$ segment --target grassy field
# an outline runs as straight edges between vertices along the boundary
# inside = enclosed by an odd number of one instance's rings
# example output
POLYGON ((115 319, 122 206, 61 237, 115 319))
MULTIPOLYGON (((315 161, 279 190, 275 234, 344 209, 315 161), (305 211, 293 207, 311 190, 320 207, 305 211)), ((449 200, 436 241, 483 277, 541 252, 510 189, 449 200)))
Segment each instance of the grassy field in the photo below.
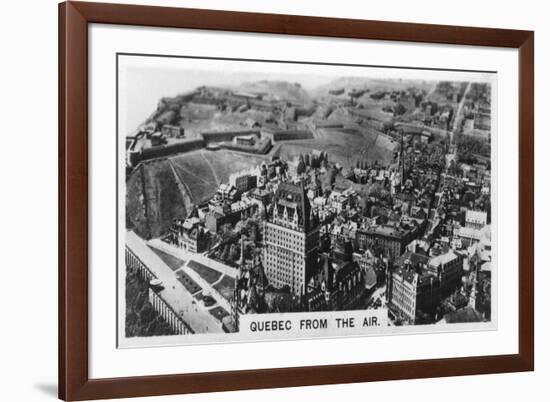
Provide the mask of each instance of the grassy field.
POLYGON ((162 259, 164 263, 170 267, 173 271, 175 271, 180 268, 185 264, 185 261, 175 257, 160 250, 154 247, 149 246, 150 249, 154 252, 162 259))
POLYGON ((254 155, 223 150, 217 151, 202 150, 176 155, 169 158, 150 161, 142 165, 132 173, 127 182, 126 208, 127 212, 127 226, 135 230, 137 234, 146 239, 163 235, 175 218, 185 218, 194 205, 199 205, 208 201, 215 193, 220 183, 227 183, 231 174, 257 166, 275 155, 287 160, 302 154, 317 150, 327 152, 331 161, 336 162, 345 167, 353 167, 358 160, 377 161, 383 165, 391 161, 396 143, 374 130, 357 126, 350 130, 321 129, 316 131, 316 139, 282 142, 276 145, 268 155, 254 155))
POLYGON ((180 155, 170 158, 180 179, 188 190, 191 198, 196 205, 206 201, 214 195, 219 184, 215 173, 202 155, 202 151, 193 152, 180 155))
POLYGON ((173 219, 186 217, 192 206, 201 204, 209 200, 215 193, 220 183, 227 182, 230 174, 256 166, 268 157, 257 156, 228 151, 212 151, 202 150, 177 155, 167 159, 160 159, 147 162, 138 167, 130 176, 127 182, 126 207, 127 217, 127 228, 135 230, 139 236, 148 239, 164 234, 171 224, 173 219), (178 179, 182 185, 178 187, 178 179))
POLYGON ((178 271, 177 273, 178 281, 183 284, 186 289, 192 294, 196 293, 202 290, 202 288, 191 278, 184 272, 182 271, 178 271))
POLYGON ((345 167, 353 167, 358 160, 378 161, 380 163, 385 164, 391 161, 396 144, 391 142, 388 138, 372 130, 364 128, 359 128, 353 131, 345 132, 336 130, 322 129, 318 130, 318 133, 321 138, 310 140, 302 140, 289 142, 278 145, 274 153, 284 159, 292 159, 300 154, 311 152, 313 150, 323 151, 328 152, 329 160, 336 162, 345 167))
POLYGON ((215 193, 220 183, 228 182, 230 174, 256 166, 266 159, 265 157, 239 153, 224 150, 216 151, 201 150, 175 156, 170 158, 178 173, 180 178, 188 189, 193 200, 197 204, 203 203, 212 197, 215 193))
POLYGON ((150 233, 147 216, 147 203, 145 202, 143 188, 143 172, 144 168, 142 165, 132 173, 126 183, 126 205, 127 227, 136 231, 142 238, 150 238, 150 233))
POLYGON ((210 284, 215 282, 223 275, 219 272, 196 261, 190 260, 187 266, 192 269, 196 272, 205 280, 210 284))
POLYGON ((228 301, 232 299, 234 290, 235 283, 234 279, 226 275, 225 275, 220 282, 213 286, 224 298, 228 300, 228 301))
POLYGON ((229 314, 226 310, 219 306, 209 310, 209 313, 216 318, 221 321, 224 317, 228 316, 229 314))
POLYGON ((258 165, 269 158, 265 156, 254 155, 222 150, 213 152, 208 151, 204 151, 204 156, 209 162, 217 176, 221 182, 227 182, 229 178, 230 174, 244 170, 249 169, 258 165))
POLYGON ((178 188, 176 180, 168 160, 162 159, 148 162, 142 165, 132 173, 127 183, 126 205, 127 225, 135 230, 137 234, 146 239, 160 236, 169 228, 174 218, 186 217, 187 209, 191 207, 178 188))

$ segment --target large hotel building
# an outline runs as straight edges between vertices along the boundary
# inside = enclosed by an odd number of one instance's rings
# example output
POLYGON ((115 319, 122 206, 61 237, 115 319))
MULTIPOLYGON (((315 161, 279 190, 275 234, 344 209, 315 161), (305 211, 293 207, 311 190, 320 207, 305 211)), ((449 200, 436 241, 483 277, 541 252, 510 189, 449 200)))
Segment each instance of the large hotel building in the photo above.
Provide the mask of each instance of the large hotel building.
POLYGON ((313 213, 306 192, 302 184, 298 184, 283 182, 279 186, 266 217, 264 232, 265 251, 264 258, 265 272, 271 285, 279 288, 288 285, 295 295, 304 295, 308 276, 313 272, 318 255, 319 233, 319 225, 317 217, 313 213))

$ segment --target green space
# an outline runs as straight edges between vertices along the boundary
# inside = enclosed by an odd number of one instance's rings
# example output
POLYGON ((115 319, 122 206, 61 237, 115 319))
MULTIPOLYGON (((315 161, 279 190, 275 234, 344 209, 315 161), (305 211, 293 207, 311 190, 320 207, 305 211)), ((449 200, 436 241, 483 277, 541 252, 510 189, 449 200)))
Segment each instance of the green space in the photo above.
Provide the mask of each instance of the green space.
POLYGON ((226 275, 217 283, 217 284, 213 286, 224 298, 228 300, 228 301, 232 299, 234 290, 235 283, 234 279, 226 275))
POLYGON ((183 271, 181 271, 181 270, 177 272, 177 277, 179 282, 182 283, 185 288, 192 294, 196 293, 202 290, 202 288, 190 277, 183 271))
POLYGON ((215 282, 220 278, 222 274, 218 271, 204 265, 194 260, 190 260, 187 266, 192 269, 200 275, 206 281, 211 284, 215 282))
POLYGON ((126 301, 125 324, 125 333, 126 337, 138 337, 168 335, 174 335, 175 333, 171 327, 153 307, 149 301, 148 294, 148 285, 147 281, 140 277, 136 271, 126 269, 126 284, 125 295, 126 301))
POLYGON ((229 314, 226 310, 219 306, 209 310, 209 313, 216 318, 221 321, 224 317, 228 316, 229 314))
POLYGON ((164 263, 168 266, 174 271, 175 271, 180 268, 185 264, 185 261, 164 252, 154 247, 150 246, 149 247, 150 249, 162 259, 164 263))
POLYGON ((145 162, 131 174, 127 181, 126 206, 127 228, 132 229, 142 238, 148 239, 162 235, 170 226, 174 218, 185 217, 190 205, 179 190, 176 180, 168 160, 164 159, 145 162))

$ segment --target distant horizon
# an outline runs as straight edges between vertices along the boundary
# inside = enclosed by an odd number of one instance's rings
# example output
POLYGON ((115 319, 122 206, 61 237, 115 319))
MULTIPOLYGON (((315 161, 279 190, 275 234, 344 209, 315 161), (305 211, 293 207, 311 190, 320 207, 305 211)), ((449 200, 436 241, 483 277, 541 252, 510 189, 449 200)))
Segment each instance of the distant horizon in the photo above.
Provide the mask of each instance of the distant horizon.
MULTIPOLYGON (((201 64, 218 60, 208 60, 182 59, 191 64, 199 64, 198 68, 182 68, 133 65, 119 70, 119 93, 125 95, 125 101, 121 99, 121 122, 123 126, 120 133, 125 136, 139 127, 155 111, 159 101, 166 97, 174 97, 202 86, 212 86, 231 89, 246 84, 250 84, 262 81, 297 83, 310 94, 329 86, 339 80, 359 80, 383 82, 393 82, 416 83, 422 86, 429 86, 441 81, 463 82, 468 80, 479 81, 480 73, 460 73, 453 71, 438 72, 427 77, 416 75, 426 70, 412 70, 393 68, 364 67, 364 74, 350 74, 349 68, 344 68, 341 75, 335 74, 332 68, 329 75, 320 69, 313 74, 295 71, 302 69, 304 65, 296 63, 300 68, 288 69, 295 65, 291 63, 267 63, 251 62, 259 68, 258 64, 271 67, 265 71, 244 71, 245 62, 225 64, 224 69, 214 68, 202 68, 201 64), (396 76, 397 72, 403 76, 396 76), (473 75, 465 80, 466 76, 473 75)), ((307 67, 324 67, 307 65, 307 67)), ((480 74, 485 77, 491 74, 480 74)))

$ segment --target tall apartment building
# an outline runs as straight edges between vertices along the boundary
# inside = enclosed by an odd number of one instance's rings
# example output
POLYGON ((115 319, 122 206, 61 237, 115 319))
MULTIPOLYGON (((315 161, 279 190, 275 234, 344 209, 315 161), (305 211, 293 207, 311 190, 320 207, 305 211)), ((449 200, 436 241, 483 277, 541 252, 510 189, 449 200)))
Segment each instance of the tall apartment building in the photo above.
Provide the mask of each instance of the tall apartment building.
POLYGON ((264 230, 264 261, 265 271, 270 284, 276 287, 281 287, 288 285, 295 295, 304 295, 308 277, 313 271, 318 256, 319 238, 319 225, 318 220, 312 210, 303 184, 284 182, 279 185, 267 215, 264 230))
POLYGON ((434 316, 437 307, 442 300, 450 295, 460 287, 463 273, 462 268, 462 258, 450 250, 445 253, 432 257, 408 251, 397 260, 394 268, 387 278, 387 289, 386 293, 388 304, 393 314, 409 324, 426 323, 426 316, 434 316))

